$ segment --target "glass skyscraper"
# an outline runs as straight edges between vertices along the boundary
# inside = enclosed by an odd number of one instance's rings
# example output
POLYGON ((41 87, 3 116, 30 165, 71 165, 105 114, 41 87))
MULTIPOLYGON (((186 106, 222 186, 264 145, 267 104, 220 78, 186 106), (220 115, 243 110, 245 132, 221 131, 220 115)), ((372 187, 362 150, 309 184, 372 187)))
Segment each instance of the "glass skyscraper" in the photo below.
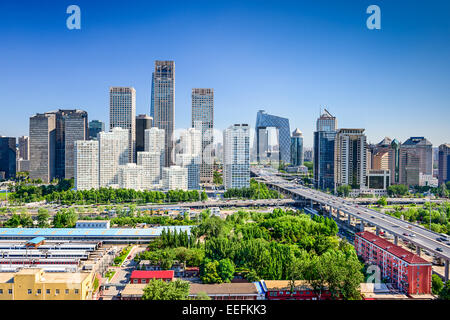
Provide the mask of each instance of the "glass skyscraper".
POLYGON ((155 128, 156 127, 165 131, 165 166, 168 167, 174 163, 173 146, 173 138, 175 115, 175 66, 174 61, 155 61, 155 69, 152 78, 152 92, 151 115, 153 118, 155 128))
POLYGON ((261 145, 263 145, 260 140, 262 139, 267 140, 266 134, 263 129, 272 127, 277 129, 278 131, 279 156, 279 160, 285 163, 289 163, 291 159, 290 154, 290 132, 289 119, 267 114, 264 110, 260 110, 257 114, 256 127, 256 141, 255 139, 256 147, 256 158, 259 163, 265 156, 263 153, 267 150, 260 150, 261 145))
POLYGON ((337 119, 333 116, 325 109, 324 113, 318 118, 316 125, 316 132, 314 132, 314 167, 313 165, 314 173, 314 183, 317 188, 326 189, 334 189, 334 172, 335 144, 337 124, 337 119))
POLYGON ((290 164, 294 166, 299 166, 303 165, 304 160, 303 155, 303 136, 301 131, 297 128, 292 134, 291 141, 291 159, 290 164))
POLYGON ((192 127, 200 131, 201 133, 201 150, 200 155, 201 159, 200 170, 200 182, 213 183, 213 135, 214 119, 214 89, 193 88, 192 91, 192 127))

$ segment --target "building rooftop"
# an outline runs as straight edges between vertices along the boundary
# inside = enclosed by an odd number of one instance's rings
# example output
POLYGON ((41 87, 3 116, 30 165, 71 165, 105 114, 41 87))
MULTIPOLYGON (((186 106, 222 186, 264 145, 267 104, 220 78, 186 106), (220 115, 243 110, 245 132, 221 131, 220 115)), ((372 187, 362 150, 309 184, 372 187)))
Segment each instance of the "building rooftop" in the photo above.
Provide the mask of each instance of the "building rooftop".
POLYGON ((0 272, 0 283, 14 282, 14 277, 24 275, 36 275, 42 273, 42 275, 38 281, 40 282, 55 283, 79 283, 85 280, 85 279, 92 274, 89 272, 45 272, 40 268, 23 268, 16 272, 0 272))
POLYGON ((210 284, 203 284, 191 283, 190 288, 190 295, 196 295, 201 292, 203 292, 209 295, 226 294, 224 295, 239 294, 258 294, 258 291, 254 283, 232 283, 210 284))
MULTIPOLYGON (((266 290, 289 290, 291 289, 289 280, 264 280, 264 285, 266 290)), ((296 291, 307 290, 313 290, 311 286, 304 280, 295 280, 295 289, 296 291)))
POLYGON ((174 270, 158 270, 152 271, 134 270, 131 275, 130 279, 139 278, 173 278, 174 276, 174 270))
POLYGON ((140 297, 143 295, 143 291, 147 284, 127 284, 121 293, 121 296, 133 296, 140 297))
POLYGON ((108 229, 102 228, 0 228, 0 237, 9 236, 23 236, 44 237, 85 236, 94 237, 96 236, 101 237, 140 236, 159 236, 163 229, 170 229, 172 230, 177 229, 177 231, 183 231, 183 233, 186 229, 189 235, 191 226, 163 226, 159 227, 155 227, 143 229, 125 228, 112 228, 108 229))
POLYGON ((364 239, 385 250, 402 260, 411 264, 425 264, 430 265, 432 264, 419 256, 382 238, 370 232, 365 231, 357 233, 357 235, 364 239))
POLYGON ((46 239, 43 237, 36 237, 26 242, 28 244, 38 244, 46 239))

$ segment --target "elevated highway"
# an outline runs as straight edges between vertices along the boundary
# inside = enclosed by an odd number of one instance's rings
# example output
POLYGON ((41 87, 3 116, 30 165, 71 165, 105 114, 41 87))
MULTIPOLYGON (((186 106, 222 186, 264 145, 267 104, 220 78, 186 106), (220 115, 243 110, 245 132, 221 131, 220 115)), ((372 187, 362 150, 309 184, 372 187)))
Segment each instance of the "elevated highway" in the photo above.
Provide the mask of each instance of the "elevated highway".
POLYGON ((394 237, 394 242, 398 243, 398 237, 415 245, 418 249, 418 254, 420 254, 420 248, 424 249, 445 261, 445 279, 449 278, 450 240, 442 240, 441 238, 448 238, 447 236, 431 231, 420 226, 359 205, 338 197, 291 182, 285 180, 277 175, 275 169, 265 168, 257 168, 255 167, 251 169, 252 174, 258 178, 271 188, 289 195, 296 201, 303 201, 305 205, 312 207, 314 204, 320 207, 325 207, 330 212, 334 210, 339 213, 343 213, 351 217, 367 223, 376 227, 377 231, 382 230, 391 233, 394 237))

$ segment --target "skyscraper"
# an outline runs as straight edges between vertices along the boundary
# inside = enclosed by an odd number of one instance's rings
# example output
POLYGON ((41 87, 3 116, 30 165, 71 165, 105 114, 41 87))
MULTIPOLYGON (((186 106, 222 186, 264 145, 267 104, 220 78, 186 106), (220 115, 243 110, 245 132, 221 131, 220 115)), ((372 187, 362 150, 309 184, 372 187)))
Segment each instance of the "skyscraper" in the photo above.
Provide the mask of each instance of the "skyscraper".
POLYGON ((64 179, 70 179, 74 177, 74 149, 75 141, 80 141, 87 140, 89 131, 88 126, 87 112, 79 110, 72 110, 66 114, 64 118, 64 166, 65 170, 64 179))
POLYGON ((89 122, 89 139, 97 139, 97 136, 99 132, 105 131, 105 126, 104 122, 97 120, 93 120, 89 122))
POLYGON ((118 177, 118 183, 120 188, 128 189, 141 190, 145 190, 145 183, 144 170, 143 166, 138 165, 134 163, 127 163, 127 164, 119 166, 118 177))
POLYGON ((137 152, 141 152, 145 151, 145 131, 146 129, 150 129, 153 125, 153 118, 145 114, 141 114, 136 117, 136 135, 135 133, 136 139, 136 154, 137 156, 137 152))
POLYGON ((46 183, 50 182, 55 176, 55 163, 56 155, 55 157, 56 134, 56 114, 37 114, 34 116, 30 117, 29 129, 30 147, 30 179, 40 179, 46 183))
POLYGON ((200 182, 212 183, 213 179, 213 139, 214 117, 214 90, 210 88, 206 89, 202 88, 194 88, 192 91, 192 127, 195 128, 201 132, 202 141, 200 159, 201 157, 200 174, 200 182))
POLYGON ((165 135, 165 166, 167 167, 173 164, 173 137, 175 117, 175 66, 174 61, 155 61, 155 67, 152 78, 152 101, 154 126, 161 129, 164 129, 165 135))
POLYGON ((438 157, 438 183, 440 187, 442 183, 447 183, 450 179, 450 144, 443 144, 439 146, 438 157))
POLYGON ((135 156, 136 140, 136 90, 132 87, 110 87, 110 131, 112 128, 119 127, 128 130, 129 134, 129 144, 128 151, 129 149, 128 162, 136 162, 135 156))
POLYGON ((337 119, 333 116, 325 109, 323 114, 318 119, 316 125, 316 130, 314 133, 314 141, 313 158, 314 164, 313 168, 314 172, 314 182, 316 187, 323 189, 334 189, 334 159, 335 155, 334 151, 337 125, 337 119))
POLYGON ((292 134, 291 141, 291 159, 290 164, 294 166, 299 166, 303 165, 304 158, 303 157, 303 136, 301 131, 297 128, 292 134))
POLYGON ((354 189, 360 189, 365 187, 367 170, 367 164, 366 137, 364 133, 364 129, 339 129, 336 134, 335 147, 335 163, 334 167, 335 173, 335 182, 336 186, 343 185, 349 185, 354 189))
POLYGON ((45 112, 48 114, 55 114, 55 178, 62 179, 66 178, 66 155, 68 155, 68 174, 67 178, 73 178, 73 165, 74 143, 77 140, 86 140, 88 135, 88 123, 87 112, 76 109, 60 109, 56 111, 45 112), (66 123, 68 124, 66 128, 66 123))
POLYGON ((0 136, 0 181, 2 178, 6 179, 10 179, 15 178, 16 174, 16 137, 4 137, 0 136))
POLYGON ((29 160, 29 147, 30 149, 29 141, 29 137, 27 136, 22 136, 18 138, 19 150, 19 154, 18 158, 22 158, 24 160, 29 160))
POLYGON ((423 175, 432 176, 432 143, 423 137, 411 137, 400 146, 400 165, 399 176, 400 184, 404 184, 410 186, 416 186, 420 185, 420 176, 423 175))
POLYGON ((129 130, 117 127, 118 128, 112 128, 110 132, 100 132, 98 136, 99 144, 99 187, 107 187, 111 185, 118 185, 118 175, 119 165, 124 165, 128 163, 129 157, 129 130))
POLYGON ((401 143, 396 139, 395 139, 391 142, 391 146, 389 150, 389 168, 391 177, 390 182, 391 180, 391 184, 399 184, 400 182, 400 149, 401 143))
POLYGON ((223 156, 223 178, 225 189, 236 188, 244 188, 250 186, 250 148, 249 144, 250 136, 249 128, 248 124, 234 124, 225 130, 223 136, 223 145, 224 149, 223 156))
POLYGON ((95 140, 87 140, 85 141, 76 141, 74 147, 74 172, 75 188, 78 190, 83 190, 98 189, 99 185, 99 142, 95 140))
POLYGON ((255 139, 256 147, 256 156, 258 163, 264 158, 264 154, 265 150, 259 150, 261 144, 260 139, 260 134, 262 134, 264 141, 267 141, 267 132, 263 130, 271 127, 276 128, 278 133, 279 157, 278 161, 281 161, 285 163, 290 163, 290 130, 289 119, 267 114, 264 110, 260 110, 257 114, 256 127, 256 141, 255 139))

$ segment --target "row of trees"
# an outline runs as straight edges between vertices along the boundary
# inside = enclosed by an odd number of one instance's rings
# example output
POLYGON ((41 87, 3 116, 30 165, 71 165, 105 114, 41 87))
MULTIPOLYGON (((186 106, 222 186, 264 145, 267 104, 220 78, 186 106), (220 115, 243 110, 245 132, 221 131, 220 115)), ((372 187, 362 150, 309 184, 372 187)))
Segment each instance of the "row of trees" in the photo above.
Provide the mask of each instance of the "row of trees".
MULTIPOLYGON (((70 208, 71 209, 62 209, 57 213, 53 217, 52 226, 56 228, 70 228, 74 227, 78 219, 78 215, 74 209, 70 208)), ((31 228, 35 226, 32 217, 28 213, 14 214, 4 223, 4 227, 15 228, 20 227, 27 228, 31 228)), ((49 222, 50 216, 47 209, 39 208, 37 216, 37 227, 46 228, 51 226, 49 222)))
POLYGON ((64 180, 57 185, 45 185, 39 186, 19 184, 14 189, 14 193, 10 195, 10 200, 16 203, 25 203, 45 200, 48 202, 58 202, 66 205, 87 203, 92 204, 101 203, 103 204, 129 202, 146 203, 181 202, 206 201, 207 197, 206 193, 195 190, 186 191, 182 190, 169 190, 168 192, 154 191, 139 191, 132 189, 121 189, 105 188, 86 190, 72 190, 73 186, 69 180, 64 180))
POLYGON ((235 198, 258 199, 276 199, 281 198, 281 194, 274 190, 269 190, 264 183, 260 183, 253 179, 250 179, 250 188, 233 188, 229 189, 224 192, 224 198, 235 198))

